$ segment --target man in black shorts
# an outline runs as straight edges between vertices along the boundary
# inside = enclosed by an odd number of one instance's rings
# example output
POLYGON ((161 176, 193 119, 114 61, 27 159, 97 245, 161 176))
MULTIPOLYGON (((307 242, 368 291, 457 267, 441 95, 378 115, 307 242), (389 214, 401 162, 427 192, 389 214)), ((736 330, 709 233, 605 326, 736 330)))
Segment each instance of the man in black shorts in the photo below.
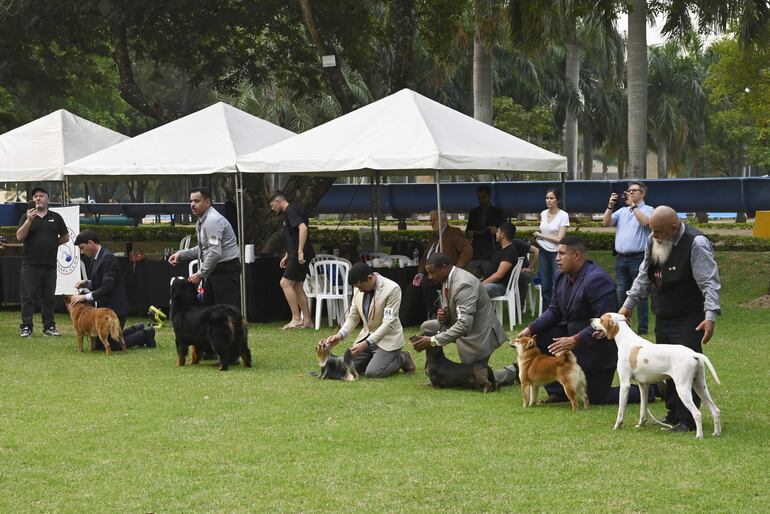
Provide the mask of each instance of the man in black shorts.
POLYGON ((279 264, 284 271, 280 284, 292 313, 292 320, 285 325, 282 329, 301 328, 309 328, 313 326, 308 300, 303 288, 304 281, 309 272, 309 263, 316 256, 309 235, 308 220, 298 207, 288 203, 283 191, 275 191, 269 195, 269 207, 275 212, 280 212, 284 214, 284 225, 287 241, 287 251, 279 264))
POLYGON ((44 188, 36 187, 31 192, 34 205, 21 217, 16 235, 18 241, 23 243, 23 256, 21 274, 21 338, 32 336, 33 320, 36 297, 40 298, 43 327, 43 334, 47 336, 58 336, 62 335, 56 330, 54 315, 54 299, 57 277, 57 266, 58 246, 69 242, 68 230, 61 215, 48 209, 48 193, 44 188))

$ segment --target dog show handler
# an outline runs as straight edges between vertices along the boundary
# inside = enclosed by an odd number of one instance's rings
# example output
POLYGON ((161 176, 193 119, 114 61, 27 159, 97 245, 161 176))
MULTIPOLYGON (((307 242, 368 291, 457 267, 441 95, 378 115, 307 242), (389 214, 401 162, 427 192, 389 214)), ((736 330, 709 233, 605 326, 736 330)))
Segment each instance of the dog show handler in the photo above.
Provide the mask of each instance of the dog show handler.
POLYGON ((441 285, 440 293, 443 307, 437 311, 438 319, 425 321, 421 326, 422 337, 416 338, 412 343, 415 351, 421 351, 431 346, 442 346, 455 341, 460 359, 464 364, 479 363, 486 363, 491 355, 507 338, 490 299, 480 281, 472 273, 451 264, 449 258, 441 253, 433 253, 427 260, 426 269, 429 280, 441 285))
POLYGON ((404 343, 403 329, 398 316, 401 302, 401 290, 397 283, 374 272, 372 268, 364 263, 357 263, 350 269, 349 282, 356 288, 348 314, 344 324, 338 333, 320 341, 319 344, 327 344, 332 347, 347 337, 359 323, 363 323, 363 328, 350 349, 357 372, 369 378, 384 378, 402 370, 409 375, 416 370, 411 354, 402 350, 404 343))
POLYGON ((204 305, 227 304, 240 309, 240 278, 241 270, 239 245, 231 224, 212 206, 211 193, 207 187, 195 187, 190 192, 190 204, 192 214, 197 217, 196 232, 198 243, 196 247, 176 252, 169 257, 168 262, 175 266, 181 261, 198 259, 199 269, 187 279, 197 285, 205 278, 204 305))
MULTIPOLYGON (((656 317, 656 344, 681 344, 699 353, 703 353, 702 348, 712 337, 716 318, 721 312, 719 295, 721 284, 713 249, 707 237, 696 229, 680 221, 676 212, 670 206, 658 206, 649 218, 652 232, 645 249, 645 255, 637 276, 619 313, 625 316, 630 316, 632 308, 650 293, 652 297, 652 309, 656 317)), ((677 394, 672 380, 667 380, 666 395, 667 417, 663 420, 673 427, 673 432, 686 432, 695 429, 695 422, 690 412, 677 394)), ((700 408, 700 398, 693 392, 693 402, 700 408)))

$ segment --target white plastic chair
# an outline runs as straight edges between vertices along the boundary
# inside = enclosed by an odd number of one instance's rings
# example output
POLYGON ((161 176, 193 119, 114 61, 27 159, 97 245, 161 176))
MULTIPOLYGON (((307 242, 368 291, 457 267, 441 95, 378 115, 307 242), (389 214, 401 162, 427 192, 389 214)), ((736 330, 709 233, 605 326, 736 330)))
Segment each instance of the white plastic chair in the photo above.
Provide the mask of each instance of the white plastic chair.
POLYGON ((521 304, 520 300, 518 282, 521 269, 523 265, 524 257, 519 257, 516 264, 513 268, 507 285, 505 294, 491 299, 495 306, 496 313, 501 324, 503 323, 503 309, 507 303, 510 328, 511 331, 515 325, 523 321, 521 304))
POLYGON ((532 315, 537 317, 541 315, 543 310, 543 304, 542 289, 541 284, 530 283, 527 297, 529 302, 530 312, 532 315), (537 315, 535 309, 535 305, 536 301, 538 305, 537 315))
POLYGON ((194 274, 198 271, 200 267, 198 259, 197 259, 190 261, 188 265, 188 277, 193 275, 194 274))
POLYGON ((190 248, 193 235, 191 234, 190 234, 181 239, 179 247, 179 250, 185 250, 190 248))
POLYGON ((303 283, 303 289, 308 299, 308 304, 310 309, 313 310, 313 303, 316 296, 315 283, 314 281, 315 271, 313 264, 318 261, 325 260, 334 260, 340 258, 330 254, 318 254, 309 262, 309 273, 306 277, 303 283))
POLYGON ((332 327, 332 320, 336 318, 341 323, 348 310, 349 304, 349 288, 348 279, 351 266, 349 262, 343 259, 337 258, 332 259, 315 260, 312 264, 315 295, 315 330, 320 328, 322 302, 327 301, 327 311, 328 325, 332 327))

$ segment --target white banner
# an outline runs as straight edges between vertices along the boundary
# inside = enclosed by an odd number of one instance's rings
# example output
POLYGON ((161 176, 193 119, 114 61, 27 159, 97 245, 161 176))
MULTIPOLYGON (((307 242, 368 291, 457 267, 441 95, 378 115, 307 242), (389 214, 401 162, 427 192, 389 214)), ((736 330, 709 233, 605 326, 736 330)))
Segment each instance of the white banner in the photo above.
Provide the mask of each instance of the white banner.
POLYGON ((61 215, 67 227, 69 235, 69 241, 58 248, 57 263, 57 279, 55 295, 70 294, 76 294, 77 290, 75 285, 81 278, 80 254, 78 247, 74 243, 75 239, 80 231, 79 225, 80 211, 79 206, 71 206, 69 207, 62 207, 49 209, 61 215))

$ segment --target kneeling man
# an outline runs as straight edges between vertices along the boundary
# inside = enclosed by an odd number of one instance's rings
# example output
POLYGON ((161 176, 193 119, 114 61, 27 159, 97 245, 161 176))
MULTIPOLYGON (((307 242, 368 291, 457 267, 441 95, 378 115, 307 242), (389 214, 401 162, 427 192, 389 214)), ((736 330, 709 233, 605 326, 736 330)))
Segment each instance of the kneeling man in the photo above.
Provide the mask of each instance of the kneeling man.
POLYGON ((431 346, 442 346, 455 341, 460 359, 464 364, 477 363, 487 363, 490 356, 507 338, 504 330, 496 315, 493 304, 480 281, 472 274, 456 266, 452 266, 447 256, 440 253, 434 253, 427 259, 426 270, 430 280, 437 284, 441 284, 440 296, 442 307, 437 311, 438 319, 425 321, 421 326, 422 333, 426 335, 414 341, 413 346, 416 351, 421 351, 431 346))
POLYGON ((357 371, 369 378, 382 378, 392 375, 401 369, 406 373, 415 372, 415 365, 410 354, 402 350, 404 342, 403 330, 399 317, 401 298, 401 290, 397 283, 376 273, 365 262, 353 265, 349 274, 349 283, 357 288, 344 325, 338 333, 319 342, 333 347, 345 338, 359 323, 363 321, 363 328, 351 349, 357 371))

